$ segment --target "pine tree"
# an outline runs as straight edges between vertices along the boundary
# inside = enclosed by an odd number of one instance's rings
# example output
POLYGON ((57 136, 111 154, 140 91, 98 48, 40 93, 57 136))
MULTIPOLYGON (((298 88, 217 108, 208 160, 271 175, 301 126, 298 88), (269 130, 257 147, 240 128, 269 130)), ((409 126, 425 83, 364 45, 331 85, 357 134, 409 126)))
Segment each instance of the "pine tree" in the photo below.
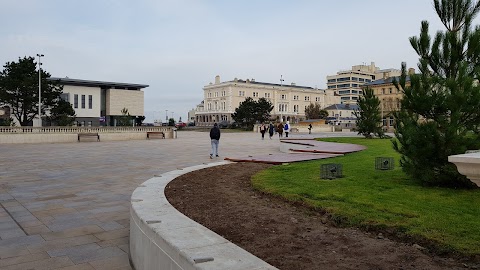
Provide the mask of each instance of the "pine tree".
POLYGON ((239 107, 234 110, 236 111, 232 114, 232 118, 241 126, 246 129, 251 129, 256 122, 263 122, 267 121, 270 117, 270 113, 273 109, 271 102, 264 98, 261 98, 257 101, 250 97, 247 97, 244 101, 240 103, 239 107))
POLYGON ((67 101, 60 99, 57 104, 52 107, 50 111, 50 116, 47 118, 50 120, 51 124, 54 124, 60 126, 71 126, 75 119, 75 110, 73 109, 71 104, 67 101))
POLYGON ((394 143, 394 148, 402 155, 400 163, 404 171, 412 177, 426 184, 459 187, 471 186, 471 182, 463 176, 459 174, 454 164, 448 163, 448 156, 463 153, 468 149, 478 149, 480 145, 479 129, 480 119, 480 88, 478 84, 480 69, 480 27, 472 28, 472 21, 480 10, 480 3, 474 3, 470 0, 434 0, 434 6, 437 13, 446 30, 437 32, 432 42, 429 34, 429 24, 426 20, 422 22, 420 36, 410 38, 410 43, 419 56, 419 74, 410 74, 410 86, 406 85, 407 77, 405 64, 402 64, 402 75, 395 85, 405 93, 401 105, 401 110, 395 115, 396 121, 396 135, 397 139, 394 143))
POLYGON ((326 110, 322 109, 319 103, 310 103, 305 109, 305 113, 306 119, 324 119, 328 116, 328 112, 326 110))
POLYGON ((362 134, 366 138, 372 138, 372 134, 373 134, 380 138, 384 137, 384 133, 380 124, 382 120, 380 110, 380 100, 374 94, 374 90, 368 87, 364 89, 362 94, 357 101, 358 108, 354 113, 357 118, 356 123, 358 134, 362 134))
POLYGON ((58 82, 46 81, 51 75, 43 69, 41 71, 41 92, 42 105, 41 112, 38 111, 38 102, 39 84, 37 66, 33 57, 25 57, 19 58, 18 62, 8 62, 4 65, 4 69, 0 73, 0 103, 9 105, 13 111, 12 116, 17 119, 21 126, 26 126, 30 124, 35 117, 44 115, 45 111, 55 105, 59 101, 63 88, 58 82))

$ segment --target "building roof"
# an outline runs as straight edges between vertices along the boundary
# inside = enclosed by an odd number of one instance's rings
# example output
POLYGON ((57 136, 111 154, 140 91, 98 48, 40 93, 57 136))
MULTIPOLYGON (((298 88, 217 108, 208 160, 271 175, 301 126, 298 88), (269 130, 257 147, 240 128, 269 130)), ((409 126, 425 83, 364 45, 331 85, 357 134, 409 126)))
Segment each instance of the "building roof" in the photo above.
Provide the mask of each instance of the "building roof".
MULTIPOLYGON (((283 87, 287 87, 304 89, 311 90, 320 90, 322 91, 324 89, 312 88, 314 87, 303 86, 284 84, 270 83, 262 82, 258 82, 254 80, 247 80, 237 79, 235 80, 223 82, 221 83, 241 83, 259 85, 274 86, 283 87)), ((207 85, 207 87, 209 86, 216 85, 218 84, 210 84, 212 85, 207 85)))
POLYGON ((90 87, 111 88, 116 89, 139 90, 143 88, 149 87, 149 85, 139 84, 126 83, 114 82, 96 81, 88 80, 74 79, 66 77, 65 78, 49 77, 51 78, 47 78, 47 80, 52 81, 57 81, 61 84, 66 85, 83 86, 90 87))
MULTIPOLYGON (((393 79, 395 78, 398 82, 400 78, 399 76, 394 76, 396 77, 388 77, 390 78, 376 80, 365 84, 362 86, 370 86, 386 84, 393 84, 393 79)), ((406 81, 410 81, 410 77, 408 76, 406 76, 406 81)))
POLYGON ((324 109, 325 110, 357 110, 359 109, 358 105, 354 104, 336 104, 329 106, 324 109))

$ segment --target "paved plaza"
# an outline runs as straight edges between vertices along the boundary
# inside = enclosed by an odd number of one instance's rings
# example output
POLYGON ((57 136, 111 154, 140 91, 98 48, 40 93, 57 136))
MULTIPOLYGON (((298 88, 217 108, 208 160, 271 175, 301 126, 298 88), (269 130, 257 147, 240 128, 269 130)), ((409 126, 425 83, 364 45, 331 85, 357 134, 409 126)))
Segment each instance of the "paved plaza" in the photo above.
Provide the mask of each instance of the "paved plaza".
MULTIPOLYGON (((0 205, 0 269, 67 269, 71 270, 90 269, 131 269, 128 261, 129 239, 129 203, 131 194, 137 186, 155 175, 180 168, 223 160, 224 157, 246 156, 258 153, 275 155, 280 153, 280 143, 277 136, 272 139, 260 140, 260 134, 248 132, 234 133, 222 132, 219 150, 220 158, 209 159, 210 143, 208 132, 178 132, 178 139, 104 142, 92 142, 45 144, 0 144, 0 205)), ((354 133, 330 133, 310 136, 352 136, 354 133)), ((295 135, 291 137, 306 137, 309 135, 295 135)))

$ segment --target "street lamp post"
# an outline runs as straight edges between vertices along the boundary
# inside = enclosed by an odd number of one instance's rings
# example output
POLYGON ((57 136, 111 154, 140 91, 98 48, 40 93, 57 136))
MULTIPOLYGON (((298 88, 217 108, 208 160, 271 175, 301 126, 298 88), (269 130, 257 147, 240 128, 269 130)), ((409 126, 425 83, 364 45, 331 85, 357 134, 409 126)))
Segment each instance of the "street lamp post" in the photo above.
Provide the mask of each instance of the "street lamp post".
POLYGON ((37 54, 37 55, 39 59, 38 61, 39 67, 38 76, 39 74, 39 94, 38 111, 38 121, 37 125, 40 127, 42 127, 41 110, 41 65, 42 65, 41 61, 41 57, 45 57, 44 56, 43 54, 37 54))
POLYGON ((168 126, 168 110, 164 110, 166 111, 166 122, 168 126))
MULTIPOLYGON (((280 86, 282 87, 284 81, 283 76, 284 75, 281 75, 280 82, 280 86)), ((281 111, 280 110, 281 117, 280 122, 283 122, 283 107, 281 111)))

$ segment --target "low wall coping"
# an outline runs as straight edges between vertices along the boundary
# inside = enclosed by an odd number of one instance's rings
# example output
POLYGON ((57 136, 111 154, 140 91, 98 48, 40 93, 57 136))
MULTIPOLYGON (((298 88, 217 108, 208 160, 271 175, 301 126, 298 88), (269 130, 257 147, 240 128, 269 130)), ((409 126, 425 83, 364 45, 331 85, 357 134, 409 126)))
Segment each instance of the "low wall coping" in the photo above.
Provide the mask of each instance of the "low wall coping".
POLYGON ((455 164, 459 173, 466 176, 468 179, 480 187, 480 152, 476 152, 472 153, 462 154, 457 155, 453 155, 448 157, 448 161, 455 164))
POLYGON ((164 190, 167 184, 179 176, 197 170, 232 163, 224 161, 194 166, 165 173, 147 180, 134 190, 131 199, 130 224, 130 255, 132 263, 136 270, 151 269, 201 269, 218 270, 223 269, 236 270, 244 270, 277 269, 205 227, 182 214, 169 203, 165 196, 164 190))

